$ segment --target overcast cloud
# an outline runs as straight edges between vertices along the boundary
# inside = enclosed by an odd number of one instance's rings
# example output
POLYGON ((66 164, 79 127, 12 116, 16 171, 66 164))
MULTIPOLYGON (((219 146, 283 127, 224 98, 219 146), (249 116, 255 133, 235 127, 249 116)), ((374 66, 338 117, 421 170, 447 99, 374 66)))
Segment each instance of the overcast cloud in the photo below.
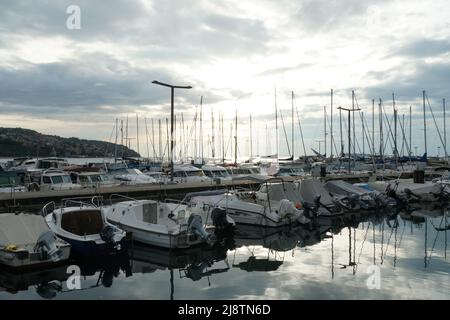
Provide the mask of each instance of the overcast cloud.
MULTIPOLYGON (((360 105, 368 118, 371 111, 371 100, 380 98, 389 104, 395 91, 399 113, 407 113, 411 104, 414 114, 413 144, 421 150, 423 143, 420 119, 422 90, 426 90, 439 122, 442 99, 449 96, 450 64, 450 4, 446 0, 428 1, 327 1, 323 0, 277 1, 224 0, 220 1, 144 0, 137 1, 115 0, 107 1, 77 0, 45 1, 3 0, 0 14, 0 126, 23 126, 51 134, 108 140, 115 118, 135 117, 137 111, 142 118, 165 120, 169 113, 169 90, 150 84, 154 80, 194 86, 193 90, 176 91, 176 105, 178 120, 182 111, 187 125, 191 125, 195 107, 204 95, 205 127, 210 128, 211 110, 224 113, 227 131, 237 107, 239 111, 240 154, 245 154, 249 147, 248 119, 251 112, 254 120, 253 143, 260 153, 273 152, 274 136, 274 92, 276 87, 278 105, 282 110, 288 136, 290 131, 291 90, 295 91, 295 104, 303 123, 307 149, 318 148, 318 139, 323 136, 323 106, 330 104, 330 88, 335 90, 335 107, 351 105, 351 89, 355 90, 360 105), (70 30, 66 27, 67 7, 73 4, 81 7, 81 30, 70 30)), ((429 130, 431 154, 438 152, 437 132, 430 117, 429 130)), ((296 152, 302 150, 297 119, 295 115, 296 152)), ((287 153, 284 133, 280 132, 281 153, 287 153)), ((334 136, 338 139, 338 123, 334 123, 334 136)), ((334 120, 339 116, 335 109, 334 120)))

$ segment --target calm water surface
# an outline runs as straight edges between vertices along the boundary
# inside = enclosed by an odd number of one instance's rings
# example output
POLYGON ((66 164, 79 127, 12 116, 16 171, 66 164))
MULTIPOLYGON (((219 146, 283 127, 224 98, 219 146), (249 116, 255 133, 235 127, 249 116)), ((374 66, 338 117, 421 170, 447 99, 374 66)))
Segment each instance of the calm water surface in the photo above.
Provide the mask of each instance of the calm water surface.
POLYGON ((426 208, 409 213, 402 212, 388 218, 381 213, 357 214, 353 222, 322 220, 313 228, 300 227, 275 231, 251 227, 240 227, 234 238, 214 247, 203 247, 175 253, 146 246, 134 244, 128 255, 102 261, 86 261, 76 260, 72 263, 81 266, 81 290, 70 290, 67 285, 67 266, 45 271, 25 274, 12 274, 0 270, 0 299, 226 299, 450 299, 449 262, 447 255, 447 240, 450 221, 448 210, 439 208, 426 208), (377 286, 377 275, 379 275, 379 290, 377 286))

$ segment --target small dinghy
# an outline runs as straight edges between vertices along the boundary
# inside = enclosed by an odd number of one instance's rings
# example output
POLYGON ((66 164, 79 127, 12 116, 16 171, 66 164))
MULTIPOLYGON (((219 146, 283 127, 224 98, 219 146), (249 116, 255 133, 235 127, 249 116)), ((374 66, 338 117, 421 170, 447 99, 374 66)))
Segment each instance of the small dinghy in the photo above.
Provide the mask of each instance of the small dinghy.
POLYGON ((82 202, 78 202, 79 206, 64 206, 71 202, 67 201, 59 208, 55 208, 53 201, 44 207, 42 212, 49 227, 57 236, 71 244, 73 253, 85 255, 105 255, 117 253, 126 249, 127 245, 126 232, 107 222, 106 218, 103 213, 102 209, 92 204, 82 202), (48 209, 53 205, 53 210, 48 209))
POLYGON ((0 215, 0 264, 13 268, 30 268, 47 266, 58 262, 62 262, 68 259, 70 254, 70 245, 66 242, 55 237, 54 233, 50 230, 42 216, 30 214, 13 214, 5 213, 0 215))
POLYGON ((186 205, 182 204, 159 202, 151 200, 136 200, 132 200, 119 202, 104 208, 107 219, 112 223, 127 231, 132 232, 134 240, 147 244, 155 246, 173 249, 178 248, 186 248, 204 243, 212 244, 215 240, 214 233, 214 226, 210 225, 204 225, 202 217, 197 214, 191 214, 186 205))

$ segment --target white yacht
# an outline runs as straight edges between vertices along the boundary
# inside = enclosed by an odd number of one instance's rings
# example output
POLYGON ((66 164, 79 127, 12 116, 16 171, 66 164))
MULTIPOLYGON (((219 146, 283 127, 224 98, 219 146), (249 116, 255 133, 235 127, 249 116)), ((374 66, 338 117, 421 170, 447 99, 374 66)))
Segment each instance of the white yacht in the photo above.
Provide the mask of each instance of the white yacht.
POLYGON ((210 225, 205 225, 200 215, 191 214, 186 205, 174 203, 159 202, 151 200, 136 200, 131 200, 119 202, 104 208, 104 211, 108 221, 121 228, 132 233, 134 240, 147 244, 160 247, 173 249, 180 248, 186 248, 203 243, 212 243, 215 239, 214 234, 214 226, 210 225))
POLYGON ((54 169, 49 169, 41 173, 39 178, 38 183, 34 182, 29 185, 29 190, 46 191, 57 190, 70 190, 79 189, 83 187, 78 184, 74 184, 69 174, 63 171, 54 169))
POLYGON ((174 178, 174 181, 179 183, 196 182, 212 182, 212 179, 206 176, 202 169, 196 167, 191 165, 176 165, 178 166, 174 166, 174 170, 173 174, 174 178))
POLYGON ((228 171, 224 167, 210 164, 207 164, 202 166, 203 171, 206 176, 212 179, 218 179, 227 181, 232 180, 232 178, 228 171))
POLYGON ((115 171, 113 176, 116 181, 121 183, 122 184, 131 185, 146 184, 153 183, 157 183, 157 181, 152 177, 143 173, 138 169, 126 169, 119 171, 115 171))
POLYGON ((30 172, 43 171, 49 169, 62 169, 68 165, 68 160, 61 158, 44 158, 40 159, 36 158, 23 158, 17 165, 10 168, 9 171, 22 170, 26 170, 30 172))
POLYGON ((111 180, 106 173, 96 172, 82 172, 80 173, 73 173, 72 175, 75 183, 80 185, 85 188, 89 188, 110 187, 115 186, 121 184, 111 180))

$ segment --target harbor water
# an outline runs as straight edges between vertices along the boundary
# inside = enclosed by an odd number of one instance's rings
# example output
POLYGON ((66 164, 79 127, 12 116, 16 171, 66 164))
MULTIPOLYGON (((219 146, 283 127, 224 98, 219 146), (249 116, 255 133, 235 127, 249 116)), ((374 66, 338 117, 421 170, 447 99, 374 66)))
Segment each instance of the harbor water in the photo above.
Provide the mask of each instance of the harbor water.
POLYGON ((389 216, 384 213, 355 213, 342 219, 316 221, 315 226, 274 229, 239 226, 234 237, 212 247, 205 246, 184 251, 170 251, 133 243, 127 255, 107 258, 98 261, 78 259, 72 260, 69 264, 42 271, 14 273, 0 270, 0 299, 203 299, 446 299, 450 299, 450 267, 447 249, 450 224, 448 208, 428 207, 409 212, 400 212, 389 216))

